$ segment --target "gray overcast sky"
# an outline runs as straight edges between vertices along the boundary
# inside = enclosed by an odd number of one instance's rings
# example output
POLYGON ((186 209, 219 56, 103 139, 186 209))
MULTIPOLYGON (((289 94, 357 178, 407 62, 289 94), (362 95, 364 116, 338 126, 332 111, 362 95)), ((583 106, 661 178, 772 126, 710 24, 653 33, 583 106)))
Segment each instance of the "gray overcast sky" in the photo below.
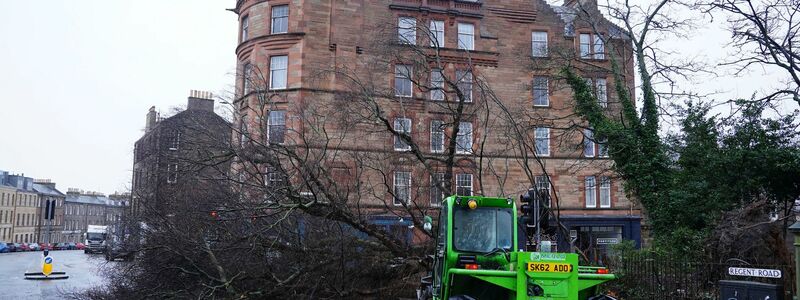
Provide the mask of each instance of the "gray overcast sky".
POLYGON ((164 111, 173 106, 184 105, 190 89, 216 91, 228 89, 233 82, 237 36, 237 19, 235 14, 224 9, 234 6, 234 1, 210 0, 148 0, 126 1, 92 0, 62 0, 30 1, 0 0, 0 158, 0 169, 38 178, 51 178, 63 192, 69 187, 110 193, 116 190, 125 191, 130 185, 133 142, 141 136, 147 110, 152 104, 164 111))
MULTIPOLYGON (((146 112, 152 104, 166 112, 171 107, 184 105, 190 89, 216 91, 230 90, 233 80, 237 34, 237 19, 235 14, 224 9, 234 6, 234 0, 58 0, 34 1, 0 0, 0 127, 0 169, 55 181, 62 190, 72 187, 103 192, 126 191, 130 184, 133 144, 142 134, 146 112)), ((697 30, 690 40, 670 40, 667 45, 687 56, 703 55, 712 63, 737 50, 723 48, 729 36, 722 28, 724 19, 719 18, 705 29, 697 30)), ((748 96, 761 88, 774 87, 776 82, 768 70, 758 70, 742 78, 698 78, 692 88, 701 92, 722 91, 717 100, 748 96)))

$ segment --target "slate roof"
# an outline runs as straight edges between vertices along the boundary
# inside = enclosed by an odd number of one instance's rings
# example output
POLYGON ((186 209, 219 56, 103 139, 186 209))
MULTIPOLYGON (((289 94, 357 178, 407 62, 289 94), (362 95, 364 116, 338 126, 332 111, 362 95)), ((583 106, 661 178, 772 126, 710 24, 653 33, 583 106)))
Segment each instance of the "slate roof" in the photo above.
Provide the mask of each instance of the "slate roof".
POLYGON ((34 191, 41 194, 50 195, 48 196, 64 197, 65 195, 56 189, 46 185, 34 183, 32 187, 34 191))

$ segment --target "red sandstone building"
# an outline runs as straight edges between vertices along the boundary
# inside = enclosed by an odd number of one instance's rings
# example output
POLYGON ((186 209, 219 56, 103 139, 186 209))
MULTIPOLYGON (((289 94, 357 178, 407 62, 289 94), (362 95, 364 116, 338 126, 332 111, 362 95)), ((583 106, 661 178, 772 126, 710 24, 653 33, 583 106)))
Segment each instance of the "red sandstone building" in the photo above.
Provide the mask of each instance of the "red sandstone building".
MULTIPOLYGON (((594 88, 598 103, 612 115, 619 112, 609 65, 613 57, 625 68, 627 88, 633 90, 630 46, 621 30, 602 19, 593 0, 567 0, 562 6, 548 5, 544 0, 360 0, 336 1, 238 0, 234 9, 240 20, 240 43, 236 50, 240 75, 237 81, 237 130, 234 134, 243 147, 258 138, 266 145, 320 145, 310 134, 325 129, 327 150, 341 152, 341 158, 320 161, 335 170, 337 181, 348 186, 349 198, 358 193, 358 203, 370 208, 376 224, 404 226, 409 223, 391 209, 414 205, 410 211, 431 215, 442 195, 438 182, 445 178, 441 170, 444 149, 455 144, 455 170, 446 180, 457 194, 516 197, 531 187, 549 189, 555 202, 550 204, 567 228, 578 231, 580 248, 602 248, 626 238, 640 244, 641 207, 627 198, 621 182, 611 173, 607 147, 595 137, 585 121, 574 114, 572 92, 559 76, 559 70, 568 64, 578 70, 594 88), (519 128, 531 143, 515 142, 512 128, 519 128), (412 142, 399 137, 398 133, 407 134, 412 142), (452 118, 457 107, 460 118, 452 118)), ((264 166, 263 181, 266 186, 284 180, 264 166)))

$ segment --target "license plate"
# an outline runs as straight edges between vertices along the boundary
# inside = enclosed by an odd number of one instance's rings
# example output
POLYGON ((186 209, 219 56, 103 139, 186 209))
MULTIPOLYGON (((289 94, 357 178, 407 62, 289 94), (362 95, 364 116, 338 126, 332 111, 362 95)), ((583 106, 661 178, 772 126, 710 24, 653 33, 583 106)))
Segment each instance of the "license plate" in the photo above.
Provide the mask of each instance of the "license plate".
POLYGON ((572 272, 573 268, 572 264, 554 263, 540 263, 528 262, 527 265, 527 271, 532 272, 545 272, 564 273, 568 273, 572 272))

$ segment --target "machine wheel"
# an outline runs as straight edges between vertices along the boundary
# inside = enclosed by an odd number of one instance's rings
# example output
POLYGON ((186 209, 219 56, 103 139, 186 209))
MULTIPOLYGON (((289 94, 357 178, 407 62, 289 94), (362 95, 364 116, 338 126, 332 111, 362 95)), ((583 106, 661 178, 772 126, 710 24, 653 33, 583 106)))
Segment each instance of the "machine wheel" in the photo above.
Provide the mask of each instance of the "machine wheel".
POLYGON ((595 296, 590 297, 586 300, 616 300, 618 299, 611 296, 605 295, 597 295, 595 296))

